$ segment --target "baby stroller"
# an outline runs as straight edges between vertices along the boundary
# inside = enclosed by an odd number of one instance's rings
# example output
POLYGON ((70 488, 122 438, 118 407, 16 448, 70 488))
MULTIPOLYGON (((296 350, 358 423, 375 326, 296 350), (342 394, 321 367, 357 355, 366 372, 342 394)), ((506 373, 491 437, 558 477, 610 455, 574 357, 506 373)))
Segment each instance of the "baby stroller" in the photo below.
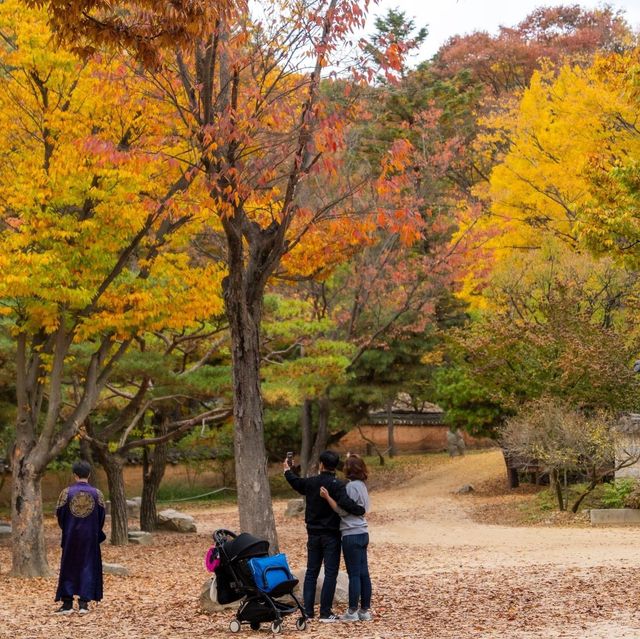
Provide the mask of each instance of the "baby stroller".
POLYGON ((213 537, 215 545, 208 551, 205 561, 208 566, 212 566, 216 576, 217 599, 220 604, 230 603, 243 598, 235 618, 229 624, 230 632, 239 632, 242 624, 248 624, 254 630, 258 630, 263 623, 270 623, 272 633, 280 633, 283 627, 283 617, 299 611, 301 616, 296 620, 296 629, 305 630, 307 626, 307 619, 302 606, 292 591, 299 582, 291 573, 285 555, 281 553, 273 556, 268 556, 269 542, 255 537, 247 533, 236 534, 228 530, 220 529, 214 532, 213 537), (280 601, 285 595, 289 601, 280 601))

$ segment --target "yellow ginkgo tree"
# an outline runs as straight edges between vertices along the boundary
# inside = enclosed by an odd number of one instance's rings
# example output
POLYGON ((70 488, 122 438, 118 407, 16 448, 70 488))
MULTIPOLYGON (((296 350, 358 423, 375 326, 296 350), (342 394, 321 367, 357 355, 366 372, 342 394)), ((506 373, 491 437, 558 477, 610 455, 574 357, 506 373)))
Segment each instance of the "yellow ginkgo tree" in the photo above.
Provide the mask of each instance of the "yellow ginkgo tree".
POLYGON ((513 252, 537 250, 543 245, 545 237, 554 237, 564 242, 567 250, 580 250, 586 245, 599 252, 611 253, 626 260, 630 258, 637 260, 640 231, 637 220, 640 149, 640 128, 638 124, 640 49, 623 53, 598 55, 589 67, 566 65, 558 69, 551 68, 535 73, 528 88, 515 108, 486 121, 491 136, 506 149, 501 161, 494 167, 487 190, 481 194, 488 202, 488 213, 479 220, 473 232, 483 240, 484 266, 497 264, 513 252))
POLYGON ((0 3, 0 310, 3 327, 15 342, 17 413, 12 463, 13 572, 25 576, 44 575, 48 570, 43 538, 40 480, 48 463, 66 447, 93 409, 117 361, 141 332, 167 327, 178 328, 221 311, 219 268, 214 265, 198 266, 186 250, 201 209, 196 189, 186 193, 192 179, 172 158, 180 152, 171 136, 172 129, 161 105, 147 101, 141 82, 121 58, 104 56, 82 60, 53 45, 45 11, 27 9, 15 0, 0 3))

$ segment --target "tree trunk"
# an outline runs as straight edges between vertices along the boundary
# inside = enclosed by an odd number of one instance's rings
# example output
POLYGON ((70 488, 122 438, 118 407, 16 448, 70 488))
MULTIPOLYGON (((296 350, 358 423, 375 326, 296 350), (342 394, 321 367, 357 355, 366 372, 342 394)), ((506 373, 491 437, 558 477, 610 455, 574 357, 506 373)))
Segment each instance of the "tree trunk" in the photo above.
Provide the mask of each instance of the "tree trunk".
POLYGON ((308 477, 309 463, 311 454, 312 436, 312 401, 306 398, 302 406, 301 415, 302 436, 301 441, 300 463, 301 467, 301 477, 308 477))
POLYGON ((262 294, 254 291, 250 298, 254 303, 248 304, 242 274, 230 267, 230 275, 224 288, 225 304, 230 327, 232 350, 232 377, 234 392, 234 447, 240 530, 269 541, 272 553, 278 551, 278 542, 267 470, 267 458, 264 440, 263 407, 260 386, 260 326, 262 307, 262 294))
POLYGON ((395 456, 395 448, 394 425, 393 414, 392 410, 393 402, 390 398, 387 402, 387 417, 388 439, 388 445, 389 457, 392 458, 395 456))
POLYGON ((380 466, 384 466, 385 462, 384 456, 383 454, 376 445, 374 441, 366 436, 362 430, 361 426, 359 424, 357 427, 360 435, 362 439, 366 442, 366 452, 367 456, 371 455, 374 450, 379 459, 380 466))
POLYGON ((511 465, 511 460, 507 450, 503 448, 502 450, 503 456, 505 462, 507 473, 507 479, 508 487, 511 489, 517 488, 519 485, 518 470, 511 465))
MULTIPOLYGON (((79 442, 80 450, 80 459, 88 462, 92 466, 94 465, 92 453, 90 444, 85 438, 81 438, 79 442)), ((89 479, 95 479, 92 474, 89 479)))
MULTIPOLYGON (((167 458, 168 442, 161 442, 153 446, 153 450, 149 450, 149 446, 144 448, 143 483, 140 516, 141 531, 153 532, 157 526, 157 495, 159 487, 165 472, 167 458)), ((156 429, 156 436, 161 436, 167 433, 166 425, 167 421, 162 415, 161 422, 156 429)))
POLYGON ((46 556, 43 527, 41 484, 41 475, 29 460, 29 456, 21 454, 17 445, 13 455, 12 490, 12 575, 24 577, 38 577, 49 576, 50 572, 46 556))
POLYGON ((591 469, 591 480, 589 484, 586 489, 582 492, 572 505, 571 510, 573 514, 577 513, 580 506, 582 502, 596 487, 598 483, 602 478, 597 472, 597 468, 593 467, 591 469))
POLYGON ((518 472, 517 468, 507 466, 507 472, 508 488, 514 489, 519 487, 519 479, 518 472))
POLYGON ((105 448, 93 446, 94 452, 104 469, 107 477, 110 505, 111 527, 111 535, 110 544, 115 545, 128 545, 128 515, 123 474, 123 468, 125 460, 121 456, 112 454, 105 448))
POLYGON ((315 438, 309 465, 309 472, 312 473, 317 470, 319 463, 319 456, 326 448, 329 435, 329 427, 328 427, 330 411, 330 402, 328 396, 325 395, 319 399, 318 406, 318 427, 315 438))
POLYGON ((554 490, 560 511, 564 511, 566 507, 565 508, 565 503, 561 484, 558 471, 555 469, 550 469, 550 481, 552 490, 554 490))
POLYGON ((582 492, 573 504, 571 508, 571 513, 577 513, 580 506, 583 500, 594 490, 598 482, 592 481, 588 486, 586 490, 582 492))
POLYGON ((57 457, 73 438, 95 404, 112 366, 126 350, 129 341, 124 341, 104 364, 112 344, 111 336, 104 336, 99 348, 92 354, 86 373, 79 402, 66 418, 62 419, 60 410, 63 405, 64 362, 74 333, 66 331, 64 316, 57 331, 48 337, 43 329, 36 335, 29 337, 24 332, 17 335, 16 364, 16 390, 17 404, 16 439, 12 454, 12 541, 13 573, 17 576, 48 576, 49 572, 44 541, 41 488, 40 482, 48 463, 57 457), (41 353, 52 355, 50 372, 43 369, 41 353))

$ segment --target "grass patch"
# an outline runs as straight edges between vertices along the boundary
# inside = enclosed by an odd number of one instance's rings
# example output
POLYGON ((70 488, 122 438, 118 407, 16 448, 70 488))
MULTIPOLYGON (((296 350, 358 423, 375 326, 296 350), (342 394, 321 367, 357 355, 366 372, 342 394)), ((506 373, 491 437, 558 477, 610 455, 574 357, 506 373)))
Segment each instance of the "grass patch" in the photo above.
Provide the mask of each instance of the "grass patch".
POLYGON ((208 488, 201 486, 190 486, 189 484, 173 482, 162 483, 158 490, 158 501, 163 503, 185 501, 183 502, 200 501, 210 503, 228 503, 236 501, 236 491, 231 489, 208 488))
POLYGON ((411 480, 417 475, 449 462, 449 456, 445 453, 426 453, 421 455, 407 455, 397 456, 391 459, 386 458, 384 465, 380 465, 378 457, 370 457, 364 458, 370 472, 368 485, 371 490, 380 490, 401 485, 411 480))
MULTIPOLYGON (((548 522, 554 513, 560 513, 556 493, 546 486, 530 498, 517 504, 517 509, 521 517, 522 523, 529 524, 548 522)), ((624 508, 624 501, 631 488, 625 482, 600 483, 581 503, 577 515, 591 509, 612 508, 624 508)), ((576 500, 586 488, 586 484, 575 484, 569 486, 566 493, 568 495, 567 516, 572 516, 570 509, 576 500)))
POLYGON ((538 492, 530 496, 530 498, 526 498, 516 504, 516 507, 518 523, 527 525, 540 523, 548 519, 549 515, 558 509, 555 494, 547 488, 541 488, 538 492))
MULTIPOLYGON (((371 490, 380 490, 400 485, 412 479, 415 475, 447 462, 448 456, 444 453, 427 453, 418 455, 400 455, 391 459, 385 456, 385 463, 381 467, 378 456, 364 457, 370 473, 368 484, 371 490)), ((225 490, 214 492, 219 487, 202 485, 191 485, 186 482, 174 482, 162 482, 158 491, 158 503, 164 507, 171 503, 208 504, 233 504, 238 500, 235 490, 225 490)), ((297 495, 289 485, 281 471, 281 463, 271 466, 269 479, 272 497, 276 499, 290 499, 297 495)), ((55 512, 56 500, 47 500, 43 505, 44 514, 51 517, 55 512)), ((10 506, 0 506, 0 520, 8 521, 11 517, 10 506)), ((337 477, 344 478, 341 472, 337 477)), ((107 493, 104 498, 109 498, 107 493)))
MULTIPOLYGON (((371 456, 363 457, 369 471, 369 478, 367 482, 369 490, 380 490, 400 485, 412 479, 415 475, 447 462, 449 457, 444 453, 427 453, 420 455, 403 455, 392 458, 385 457, 385 463, 381 466, 378 456, 371 456)), ((297 494, 289 485, 280 469, 279 465, 270 478, 272 497, 277 498, 294 498, 297 494)), ((344 475, 340 471, 336 474, 340 479, 344 479, 344 475)))

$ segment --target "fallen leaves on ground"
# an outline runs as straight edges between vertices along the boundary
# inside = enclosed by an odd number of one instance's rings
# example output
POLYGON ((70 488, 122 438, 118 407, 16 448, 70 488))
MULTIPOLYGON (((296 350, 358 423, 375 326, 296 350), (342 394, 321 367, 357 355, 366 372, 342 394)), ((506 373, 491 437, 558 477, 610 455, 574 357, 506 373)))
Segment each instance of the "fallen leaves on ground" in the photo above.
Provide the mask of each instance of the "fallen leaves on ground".
MULTIPOLYGON (((640 563, 628 539, 625 553, 605 553, 597 542, 564 562, 556 547, 554 559, 542 552, 529 552, 523 557, 508 544, 482 548, 477 542, 478 531, 491 535, 493 528, 466 516, 481 506, 503 503, 505 513, 519 500, 533 498, 525 489, 506 494, 493 479, 494 492, 479 481, 472 495, 455 495, 455 487, 480 474, 497 477, 503 472, 497 456, 488 453, 434 467, 405 486, 401 492, 374 492, 375 511, 369 517, 373 538, 368 555, 373 584, 373 622, 321 624, 315 620, 303 633, 295 629, 296 614, 285 618, 282 636, 309 639, 401 639, 405 638, 462 639, 639 639, 640 635, 640 563), (455 547, 437 542, 429 528, 429 520, 442 526, 451 521, 451 534, 457 535, 455 547), (386 526, 402 531, 404 526, 413 526, 411 543, 384 542, 386 526), (415 522, 424 523, 424 539, 416 538, 415 522)), ((181 504, 180 508, 196 517, 198 534, 155 533, 153 546, 102 547, 105 562, 124 564, 130 571, 128 578, 105 574, 105 598, 85 616, 58 617, 53 614, 59 551, 59 532, 52 517, 46 518, 46 544, 53 577, 44 579, 18 579, 9 576, 10 550, 9 540, 0 541, 0 639, 132 639, 255 638, 272 636, 267 624, 257 632, 244 625, 237 635, 228 630, 235 613, 231 610, 209 615, 200 611, 198 602, 202 586, 209 576, 203 565, 204 554, 211 544, 211 533, 218 527, 238 531, 237 509, 229 505, 181 504)), ((281 551, 286 553, 294 570, 304 567, 306 536, 302 518, 285 518, 285 501, 279 501, 275 506, 281 551)), ((570 535, 581 533, 580 539, 616 539, 614 532, 567 530, 567 549, 574 543, 570 535)), ((517 542, 526 529, 513 527, 505 538, 517 542)), ((543 527, 540 536, 530 536, 538 550, 546 548, 543 527)))
MULTIPOLYGON (((296 614, 286 617, 282 636, 303 636, 309 638, 378 638, 424 637, 461 639, 475 637, 587 637, 585 629, 601 623, 640 628, 640 617, 635 610, 640 599, 640 569, 621 566, 603 566, 587 569, 561 569, 544 565, 521 568, 464 567, 433 572, 431 568, 432 551, 426 530, 424 549, 385 544, 370 547, 370 564, 374 587, 374 622, 357 624, 312 622, 308 631, 300 632, 295 629, 296 614)), ((197 637, 262 637, 271 635, 267 625, 257 632, 244 625, 238 636, 229 632, 228 625, 234 614, 231 610, 207 616, 197 608, 201 586, 207 577, 202 558, 211 541, 210 531, 220 526, 238 530, 236 514, 228 508, 220 513, 193 511, 206 533, 184 535, 156 532, 153 546, 104 547, 104 561, 126 564, 132 575, 128 577, 105 575, 105 599, 86 616, 74 615, 61 618, 53 615, 56 577, 45 579, 18 579, 7 576, 11 548, 5 540, 0 547, 0 601, 1 639, 69 639, 87 635, 94 639, 179 639, 197 637)), ((281 548, 294 568, 304 565, 305 537, 301 519, 284 519, 279 508, 278 518, 281 548)), ((47 521, 47 543, 51 567, 58 563, 57 534, 53 521, 47 521)))

